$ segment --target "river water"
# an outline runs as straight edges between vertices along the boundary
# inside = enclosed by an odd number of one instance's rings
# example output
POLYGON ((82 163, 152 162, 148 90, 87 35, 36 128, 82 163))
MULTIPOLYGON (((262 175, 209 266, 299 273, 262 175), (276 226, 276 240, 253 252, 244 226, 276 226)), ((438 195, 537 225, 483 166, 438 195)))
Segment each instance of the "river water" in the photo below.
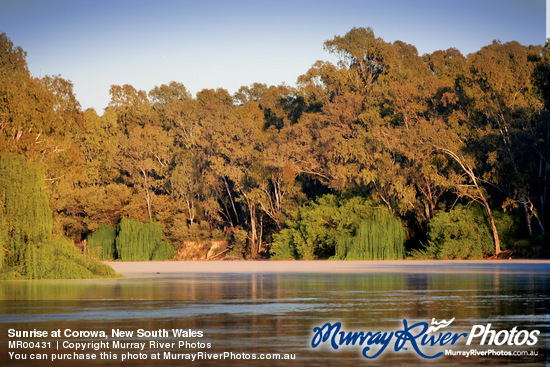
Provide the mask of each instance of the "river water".
MULTIPOLYGON (((517 341, 537 329, 536 345, 480 345, 481 336, 468 346, 464 336, 453 345, 420 346, 419 350, 426 355, 434 355, 447 349, 462 351, 495 351, 531 353, 537 356, 478 355, 469 357, 444 355, 429 361, 430 365, 546 365, 550 315, 550 267, 547 263, 462 265, 458 268, 434 265, 388 266, 375 272, 328 273, 286 272, 159 274, 102 280, 56 281, 0 281, 0 365, 120 366, 239 365, 353 366, 362 365, 425 365, 428 360, 419 356, 410 342, 397 352, 395 337, 378 357, 370 360, 362 356, 363 346, 343 346, 335 350, 328 341, 312 349, 313 328, 340 322, 344 331, 396 332, 411 324, 454 319, 450 325, 435 333, 470 334, 473 325, 490 326, 496 332, 505 330, 503 338, 515 327, 517 333, 526 330, 517 341), (110 342, 99 350, 89 347, 77 353, 95 354, 96 360, 33 361, 29 359, 58 353, 75 359, 70 343, 63 349, 63 343, 102 341, 110 342), (46 341, 46 349, 10 348, 9 341, 46 341), (48 337, 9 337, 9 329, 17 331, 47 331, 48 337), (165 359, 165 352, 183 355, 204 352, 199 361, 165 359), (135 343, 145 342, 145 349, 113 348, 113 341, 135 343), (63 333, 105 331, 108 338, 62 335, 63 333), (174 337, 172 329, 202 332, 202 337, 174 337), (170 335, 135 337, 139 329, 146 331, 167 330, 170 335), (255 359, 274 353, 297 359, 281 361, 255 359), (111 336, 113 330, 135 331, 133 337, 111 336), (233 354, 220 361, 203 357, 208 353, 222 356, 224 352, 233 354), (129 352, 128 358, 137 357, 141 351, 143 358, 122 362, 120 357, 129 352), (176 343, 174 347, 152 346, 151 342, 176 343), (189 343, 180 349, 177 344, 181 341, 189 343), (60 337, 51 334, 61 329, 60 337), (160 361, 151 360, 158 353, 160 361)), ((369 355, 381 347, 374 342, 369 355)))

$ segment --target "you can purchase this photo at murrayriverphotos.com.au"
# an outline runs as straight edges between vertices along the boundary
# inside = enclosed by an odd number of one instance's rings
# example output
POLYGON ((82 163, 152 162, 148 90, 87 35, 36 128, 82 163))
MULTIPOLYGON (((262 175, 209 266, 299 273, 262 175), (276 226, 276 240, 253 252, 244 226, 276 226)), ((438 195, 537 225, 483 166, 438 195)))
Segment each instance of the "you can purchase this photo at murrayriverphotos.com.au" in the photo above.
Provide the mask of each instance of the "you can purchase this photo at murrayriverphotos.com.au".
POLYGON ((547 0, 377 1, 369 0, 313 1, 0 0, 0 367, 199 366, 550 366, 550 4, 547 0))

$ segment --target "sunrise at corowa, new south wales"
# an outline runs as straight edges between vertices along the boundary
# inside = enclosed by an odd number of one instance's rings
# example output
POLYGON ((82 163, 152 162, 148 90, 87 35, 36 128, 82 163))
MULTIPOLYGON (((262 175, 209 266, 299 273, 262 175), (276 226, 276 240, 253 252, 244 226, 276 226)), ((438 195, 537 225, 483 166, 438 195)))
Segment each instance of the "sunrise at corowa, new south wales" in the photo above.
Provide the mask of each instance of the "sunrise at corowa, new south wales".
POLYGON ((549 189, 550 183, 550 86, 549 3, 543 0, 387 1, 136 1, 2 0, 0 12, 0 366, 214 366, 281 366, 524 365, 531 366, 548 364, 550 285, 549 189))

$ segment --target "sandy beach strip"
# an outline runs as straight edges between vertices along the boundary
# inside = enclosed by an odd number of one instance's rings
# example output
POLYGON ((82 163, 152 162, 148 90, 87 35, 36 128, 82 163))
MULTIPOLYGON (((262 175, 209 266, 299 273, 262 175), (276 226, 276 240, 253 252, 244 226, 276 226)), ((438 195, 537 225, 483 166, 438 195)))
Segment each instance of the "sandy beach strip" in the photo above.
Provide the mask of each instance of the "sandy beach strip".
POLYGON ((103 262, 112 267, 119 274, 127 276, 146 276, 193 273, 323 273, 369 273, 374 272, 379 273, 383 272, 390 273, 400 272, 419 273, 448 272, 458 273, 471 272, 481 273, 488 272, 533 273, 550 273, 550 260, 481 260, 477 261, 417 260, 375 261, 335 261, 319 260, 307 261, 303 260, 297 261, 272 261, 137 261, 133 262, 113 261, 103 262))

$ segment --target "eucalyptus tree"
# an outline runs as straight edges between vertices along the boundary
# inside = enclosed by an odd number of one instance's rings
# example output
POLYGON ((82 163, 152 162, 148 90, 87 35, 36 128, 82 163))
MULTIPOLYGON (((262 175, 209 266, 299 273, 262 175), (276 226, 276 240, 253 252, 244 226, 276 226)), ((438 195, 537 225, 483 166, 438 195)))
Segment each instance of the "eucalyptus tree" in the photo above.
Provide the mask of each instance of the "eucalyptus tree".
POLYGON ((491 180, 505 191, 509 204, 520 205, 523 209, 529 234, 534 235, 530 218, 535 217, 542 232, 545 231, 543 222, 538 214, 531 190, 530 184, 531 178, 535 176, 536 168, 527 162, 536 164, 538 160, 533 148, 537 139, 537 124, 544 104, 535 85, 533 76, 542 52, 539 46, 523 46, 516 42, 501 43, 494 42, 469 56, 468 63, 471 73, 473 92, 475 96, 474 110, 479 116, 476 124, 493 136, 488 143, 493 147, 489 155, 488 163, 494 167, 491 171, 491 180))
POLYGON ((161 121, 166 122, 169 120, 166 115, 166 110, 167 106, 174 102, 190 100, 192 98, 191 94, 187 89, 183 83, 172 81, 168 84, 163 84, 159 86, 155 86, 148 94, 151 106, 157 113, 161 121))
POLYGON ((158 192, 164 187, 167 173, 172 157, 172 138, 161 127, 148 124, 142 127, 138 125, 134 126, 129 130, 127 135, 123 134, 119 135, 117 141, 117 153, 114 159, 116 165, 121 172, 124 180, 138 189, 145 201, 148 219, 153 220, 153 202, 157 192, 158 192))

